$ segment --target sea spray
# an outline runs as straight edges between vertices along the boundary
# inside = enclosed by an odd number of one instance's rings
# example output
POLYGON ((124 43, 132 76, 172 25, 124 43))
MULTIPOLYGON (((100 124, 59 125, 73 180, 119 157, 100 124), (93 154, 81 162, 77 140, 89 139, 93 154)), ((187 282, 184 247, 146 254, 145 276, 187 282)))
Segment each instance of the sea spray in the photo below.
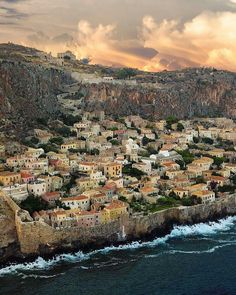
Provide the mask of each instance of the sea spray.
MULTIPOLYGON (((52 259, 46 260, 41 257, 39 257, 33 262, 28 263, 12 264, 4 268, 0 269, 0 276, 3 276, 11 274, 16 275, 24 274, 24 272, 31 271, 38 271, 42 270, 49 269, 59 264, 64 262, 69 263, 74 263, 83 261, 88 259, 95 255, 100 254, 105 255, 110 252, 128 250, 133 250, 146 247, 148 248, 155 247, 159 245, 167 243, 169 240, 179 238, 195 236, 210 236, 222 232, 229 231, 234 225, 236 221, 236 217, 228 217, 228 218, 219 220, 218 222, 200 223, 195 225, 187 226, 175 226, 171 232, 167 235, 163 237, 157 238, 152 241, 144 242, 138 241, 123 245, 106 247, 105 248, 89 252, 90 253, 84 253, 80 251, 76 253, 70 254, 65 254, 57 255, 52 259)), ((211 253, 221 246, 217 246, 204 252, 211 253)), ((178 253, 181 253, 181 250, 173 250, 171 254, 177 253, 176 251, 180 251, 178 253)))

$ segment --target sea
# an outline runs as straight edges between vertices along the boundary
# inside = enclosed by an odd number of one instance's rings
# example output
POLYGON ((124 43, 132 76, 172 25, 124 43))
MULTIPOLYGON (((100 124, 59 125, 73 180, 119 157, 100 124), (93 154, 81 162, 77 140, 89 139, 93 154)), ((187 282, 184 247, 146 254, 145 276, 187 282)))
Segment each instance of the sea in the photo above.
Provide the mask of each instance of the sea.
POLYGON ((146 294, 165 295, 227 295, 236 294, 236 217, 229 217, 215 222, 203 223, 190 226, 177 226, 166 236, 147 242, 136 242, 116 247, 108 247, 86 253, 82 252, 67 254, 56 255, 53 259, 47 260, 40 257, 29 263, 11 264, 0 269, 0 295, 104 295, 142 295, 146 294))

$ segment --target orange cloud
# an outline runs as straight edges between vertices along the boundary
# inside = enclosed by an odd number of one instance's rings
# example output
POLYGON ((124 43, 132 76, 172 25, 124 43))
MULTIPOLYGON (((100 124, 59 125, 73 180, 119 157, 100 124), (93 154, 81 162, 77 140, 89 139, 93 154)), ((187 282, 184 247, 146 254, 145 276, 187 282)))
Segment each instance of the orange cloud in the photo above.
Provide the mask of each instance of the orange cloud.
POLYGON ((166 69, 172 70, 185 67, 196 66, 211 66, 236 71, 236 13, 228 12, 205 12, 182 24, 176 20, 164 20, 158 24, 151 15, 143 18, 141 27, 137 31, 137 37, 131 40, 120 40, 116 36, 116 32, 117 28, 115 24, 104 25, 100 24, 94 27, 86 20, 81 20, 78 24, 77 32, 72 36, 65 34, 53 38, 49 38, 40 33, 34 35, 27 41, 29 44, 54 53, 69 49, 73 51, 79 58, 90 57, 93 63, 98 63, 106 65, 114 65, 134 67, 149 71, 158 71, 166 69), (64 38, 71 42, 63 42, 64 38))
POLYGON ((236 25, 236 13, 225 12, 217 13, 205 12, 196 17, 192 20, 184 24, 180 30, 178 21, 170 21, 164 20, 159 26, 152 17, 148 16, 143 19, 142 37, 145 46, 151 47, 159 50, 160 54, 157 58, 153 59, 145 68, 147 69, 158 70, 162 68, 161 59, 166 56, 176 63, 179 63, 180 67, 182 66, 182 60, 191 62, 189 63, 198 64, 204 66, 212 66, 220 68, 224 68, 235 71, 236 69, 236 32, 234 29, 236 25))
POLYGON ((114 38, 116 27, 114 24, 104 25, 100 24, 96 27, 92 27, 90 23, 84 20, 81 20, 78 25, 78 31, 77 42, 75 46, 75 51, 78 58, 85 57, 90 57, 94 63, 98 63, 108 65, 120 65, 136 67, 140 68, 144 66, 150 57, 141 54, 140 51, 138 55, 135 51, 136 48, 145 50, 138 40, 120 41, 114 38))

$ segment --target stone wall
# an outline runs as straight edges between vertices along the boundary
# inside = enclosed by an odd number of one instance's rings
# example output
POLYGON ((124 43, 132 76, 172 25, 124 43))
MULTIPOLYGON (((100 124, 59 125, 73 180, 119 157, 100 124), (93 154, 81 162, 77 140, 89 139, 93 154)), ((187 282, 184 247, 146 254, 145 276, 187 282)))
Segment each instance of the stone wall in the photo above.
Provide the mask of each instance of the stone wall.
POLYGON ((1 193, 0 196, 8 205, 10 207, 14 214, 21 209, 20 208, 10 197, 9 197, 5 194, 3 193, 1 193))
POLYGON ((134 238, 138 238, 153 235, 160 235, 170 231, 173 227, 173 225, 181 225, 192 224, 214 220, 230 215, 236 215, 236 194, 231 196, 206 205, 201 204, 196 206, 174 208, 155 213, 148 216, 140 217, 136 218, 132 218, 126 227, 127 234, 134 238))
POLYGON ((83 248, 88 246, 88 244, 96 246, 101 246, 106 243, 110 243, 114 242, 119 241, 119 234, 121 231, 121 226, 122 222, 113 222, 92 228, 78 228, 56 229, 52 227, 41 221, 31 221, 28 219, 27 212, 21 210, 17 213, 16 220, 16 225, 18 236, 20 243, 20 249, 23 255, 40 254, 48 254, 60 249, 76 249, 83 248))
POLYGON ((15 223, 15 212, 14 210, 16 209, 15 205, 18 206, 13 202, 11 202, 11 200, 0 193, 0 263, 4 260, 6 260, 16 254, 19 249, 18 239, 17 234, 15 223))
POLYGON ((174 224, 191 224, 213 220, 227 216, 236 214, 236 194, 226 198, 222 199, 208 205, 199 205, 191 207, 186 207, 174 208, 158 212, 147 216, 130 218, 125 217, 118 221, 88 229, 74 228, 56 230, 43 222, 36 222, 31 219, 27 212, 21 210, 16 213, 16 225, 21 251, 25 256, 30 255, 47 254, 66 249, 71 250, 93 247, 101 247, 108 244, 118 243, 130 241, 148 237, 156 236, 166 234, 172 229, 174 224))

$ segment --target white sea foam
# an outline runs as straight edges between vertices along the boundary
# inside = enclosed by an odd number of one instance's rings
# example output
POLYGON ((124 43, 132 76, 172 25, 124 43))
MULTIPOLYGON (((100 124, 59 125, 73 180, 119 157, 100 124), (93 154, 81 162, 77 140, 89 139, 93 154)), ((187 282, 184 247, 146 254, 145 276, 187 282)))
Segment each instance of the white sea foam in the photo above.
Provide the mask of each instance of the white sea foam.
MULTIPOLYGON (((171 232, 167 235, 163 237, 154 239, 153 241, 147 242, 134 242, 124 245, 107 247, 102 249, 93 251, 89 253, 84 253, 80 251, 74 254, 64 254, 55 256, 53 259, 47 260, 40 257, 33 262, 28 263, 14 264, 0 269, 0 277, 8 274, 21 274, 28 271, 35 271, 49 269, 63 262, 70 263, 74 263, 86 260, 93 256, 97 254, 102 254, 104 255, 110 252, 128 250, 133 250, 141 248, 149 247, 154 247, 158 245, 164 244, 168 241, 173 239, 180 238, 195 236, 209 236, 213 235, 217 233, 228 231, 232 228, 236 221, 236 217, 229 217, 225 219, 222 219, 217 222, 202 223, 190 226, 175 226, 171 232)), ((212 253, 208 251, 214 251, 223 246, 216 246, 209 250, 204 250, 208 253, 212 253)), ((192 251, 193 253, 197 253, 199 251, 192 251)), ((177 249, 172 251, 178 251, 177 249)), ((229 244, 226 243, 224 246, 229 244)))
POLYGON ((78 262, 89 258, 89 255, 84 253, 80 251, 74 254, 64 254, 55 256, 53 259, 47 260, 43 259, 42 257, 38 257, 35 261, 26 263, 12 264, 4 268, 0 269, 0 277, 4 275, 11 274, 17 274, 25 271, 34 270, 34 271, 50 269, 53 266, 59 263, 64 262, 70 262, 68 263, 78 262))
POLYGON ((235 244, 229 243, 225 243, 227 244, 219 245, 215 246, 211 248, 203 250, 193 250, 189 251, 185 250, 172 250, 164 251, 160 253, 156 254, 145 255, 146 258, 155 258, 160 256, 163 255, 170 254, 168 255, 183 254, 200 254, 209 253, 213 253, 217 250, 225 247, 229 247, 235 244))

